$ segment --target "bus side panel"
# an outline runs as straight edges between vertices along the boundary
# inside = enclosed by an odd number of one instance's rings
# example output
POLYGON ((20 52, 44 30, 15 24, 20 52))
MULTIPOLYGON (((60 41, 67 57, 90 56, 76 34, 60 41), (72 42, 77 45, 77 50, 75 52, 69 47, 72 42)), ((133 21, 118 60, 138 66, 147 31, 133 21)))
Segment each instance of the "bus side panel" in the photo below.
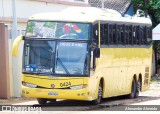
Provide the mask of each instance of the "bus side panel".
POLYGON ((116 88, 115 83, 116 81, 114 80, 115 72, 113 66, 112 68, 113 63, 112 65, 113 55, 113 49, 111 48, 101 48, 101 55, 99 60, 98 58, 98 65, 100 65, 100 67, 98 66, 96 67, 99 67, 101 71, 101 73, 103 77, 105 85, 104 86, 103 91, 103 95, 104 99, 106 97, 110 97, 116 95, 116 91, 115 88, 116 90, 115 86, 116 88))
MULTIPOLYGON (((88 88, 89 96, 89 100, 93 100, 97 99, 98 94, 98 90, 101 78, 104 78, 101 73, 101 69, 100 68, 96 68, 96 70, 93 75, 90 76, 88 83, 88 88)), ((103 91, 103 96, 101 97, 104 97, 104 93, 103 91)), ((104 88, 105 88, 104 84, 103 87, 104 88)), ((102 83, 105 84, 105 82, 102 83)))
POLYGON ((105 82, 104 89, 104 97, 118 96, 119 95, 128 94, 131 92, 132 82, 134 76, 136 77, 136 81, 138 81, 140 75, 142 78, 142 91, 148 90, 149 88, 149 83, 151 75, 151 64, 152 52, 152 48, 146 47, 137 48, 131 47, 133 48, 127 47, 123 47, 125 48, 101 48, 101 56, 98 61, 97 67, 100 68, 102 76, 103 76, 105 82))

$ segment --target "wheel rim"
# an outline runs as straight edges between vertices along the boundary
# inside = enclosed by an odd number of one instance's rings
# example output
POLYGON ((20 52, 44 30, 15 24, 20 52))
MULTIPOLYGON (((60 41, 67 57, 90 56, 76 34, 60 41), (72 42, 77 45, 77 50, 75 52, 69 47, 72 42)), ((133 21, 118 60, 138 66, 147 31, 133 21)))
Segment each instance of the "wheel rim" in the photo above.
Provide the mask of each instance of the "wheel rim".
POLYGON ((136 87, 137 85, 137 91, 139 92, 141 90, 141 86, 140 81, 138 81, 136 87))

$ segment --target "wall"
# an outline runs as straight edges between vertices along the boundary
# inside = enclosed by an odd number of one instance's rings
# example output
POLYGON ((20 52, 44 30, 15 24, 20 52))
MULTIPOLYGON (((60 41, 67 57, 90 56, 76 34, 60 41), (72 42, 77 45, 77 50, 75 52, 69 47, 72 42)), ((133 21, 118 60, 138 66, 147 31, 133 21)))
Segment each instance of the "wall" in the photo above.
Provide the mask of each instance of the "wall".
POLYGON ((10 82, 9 71, 8 73, 9 69, 9 57, 8 53, 9 55, 8 50, 8 38, 7 40, 8 36, 8 30, 7 26, 3 23, 0 23, 0 98, 9 98, 10 96, 10 82), (5 49, 7 50, 4 50, 5 49))

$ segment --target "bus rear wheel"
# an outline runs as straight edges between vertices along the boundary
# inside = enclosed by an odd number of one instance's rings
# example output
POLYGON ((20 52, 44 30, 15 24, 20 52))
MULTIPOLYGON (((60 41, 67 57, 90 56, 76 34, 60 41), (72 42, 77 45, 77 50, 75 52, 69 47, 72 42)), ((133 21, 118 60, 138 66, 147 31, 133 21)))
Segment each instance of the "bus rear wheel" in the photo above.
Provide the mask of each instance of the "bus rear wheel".
POLYGON ((37 98, 38 103, 42 105, 46 104, 47 103, 47 99, 41 98, 37 98))
POLYGON ((100 82, 98 90, 98 94, 97 99, 93 101, 93 104, 96 105, 101 103, 102 99, 102 95, 103 91, 102 84, 100 82))
POLYGON ((141 89, 141 83, 140 78, 136 83, 136 88, 135 97, 136 99, 139 95, 139 93, 141 89))
POLYGON ((135 98, 136 90, 136 80, 134 79, 132 80, 131 93, 127 96, 131 99, 135 98))

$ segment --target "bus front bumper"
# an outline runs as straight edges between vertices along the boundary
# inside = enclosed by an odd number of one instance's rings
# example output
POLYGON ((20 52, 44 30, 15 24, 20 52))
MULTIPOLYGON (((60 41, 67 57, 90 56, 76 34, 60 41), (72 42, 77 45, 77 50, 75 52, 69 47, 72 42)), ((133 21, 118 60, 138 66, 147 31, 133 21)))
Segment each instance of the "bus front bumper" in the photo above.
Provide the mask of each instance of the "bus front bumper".
POLYGON ((90 92, 87 91, 87 88, 75 90, 67 89, 52 89, 36 88, 30 88, 22 85, 22 96, 32 98, 40 98, 55 99, 64 99, 79 100, 85 100, 92 101, 93 99, 90 92))

